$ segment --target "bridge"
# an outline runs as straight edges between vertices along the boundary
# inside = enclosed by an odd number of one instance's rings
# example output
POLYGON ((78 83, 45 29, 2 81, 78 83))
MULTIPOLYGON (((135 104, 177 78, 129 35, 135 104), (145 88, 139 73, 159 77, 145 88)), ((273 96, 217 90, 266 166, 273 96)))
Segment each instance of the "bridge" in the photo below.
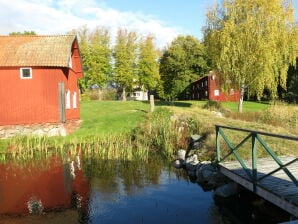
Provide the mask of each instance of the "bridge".
POLYGON ((298 160, 297 156, 298 150, 298 137, 280 135, 269 133, 225 126, 216 125, 216 141, 217 159, 219 166, 220 172, 245 188, 253 192, 268 201, 272 203, 296 217, 298 217, 298 160), (283 144, 289 146, 296 151, 296 155, 283 155, 283 150, 281 149, 283 144), (269 146, 269 142, 275 149, 269 146), (240 143, 237 144, 233 143, 236 141, 240 143))

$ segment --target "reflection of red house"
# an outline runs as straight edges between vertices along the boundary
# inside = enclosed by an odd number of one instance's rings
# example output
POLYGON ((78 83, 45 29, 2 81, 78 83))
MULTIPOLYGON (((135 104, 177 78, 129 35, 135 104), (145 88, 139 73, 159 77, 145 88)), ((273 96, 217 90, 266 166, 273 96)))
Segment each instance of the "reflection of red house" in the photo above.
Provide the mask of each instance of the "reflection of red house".
POLYGON ((202 100, 223 101, 239 101, 240 95, 240 91, 238 90, 230 89, 228 93, 221 91, 220 82, 219 78, 215 74, 214 72, 210 72, 208 76, 203 77, 196 81, 190 84, 190 99, 195 100, 202 100))
POLYGON ((77 83, 78 78, 82 77, 82 68, 80 55, 77 38, 73 35, 63 35, 59 36, 0 36, 0 125, 11 125, 43 123, 59 123, 71 120, 78 120, 80 116, 79 109, 79 91, 77 83))
POLYGON ((22 165, 21 166, 14 164, 0 164, 0 215, 17 215, 28 214, 30 210, 28 204, 32 203, 34 207, 38 203, 43 206, 43 211, 60 210, 75 207, 76 202, 84 214, 88 209, 89 187, 88 181, 84 178, 82 170, 78 169, 77 163, 67 164, 62 164, 62 160, 54 156, 48 161, 38 161, 41 163, 22 165), (41 164, 47 164, 43 168, 41 164), (71 167, 75 168, 72 173, 71 167))

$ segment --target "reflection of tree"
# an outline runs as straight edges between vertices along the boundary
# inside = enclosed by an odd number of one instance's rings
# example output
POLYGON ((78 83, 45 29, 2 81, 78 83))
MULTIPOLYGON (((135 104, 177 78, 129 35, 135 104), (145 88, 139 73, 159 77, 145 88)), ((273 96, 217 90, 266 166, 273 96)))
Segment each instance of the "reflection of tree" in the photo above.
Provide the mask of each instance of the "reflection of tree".
MULTIPOLYGON (((125 194, 134 194, 146 186, 151 185, 159 185, 160 180, 159 179, 162 171, 165 167, 166 162, 161 159, 157 158, 153 158, 146 162, 142 161, 124 161, 108 160, 108 161, 99 159, 92 157, 94 158, 83 158, 83 170, 85 175, 90 181, 92 189, 108 195, 101 195, 105 198, 108 199, 113 196, 120 193, 121 189, 123 190, 125 194)), ((175 174, 179 176, 182 174, 175 174)))

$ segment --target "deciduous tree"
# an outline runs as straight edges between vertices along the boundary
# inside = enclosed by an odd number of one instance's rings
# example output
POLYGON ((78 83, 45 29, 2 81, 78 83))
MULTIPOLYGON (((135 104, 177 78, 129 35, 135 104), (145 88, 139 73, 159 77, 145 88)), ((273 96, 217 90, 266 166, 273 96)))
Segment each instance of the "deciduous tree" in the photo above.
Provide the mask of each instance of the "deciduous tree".
POLYGON ((148 36, 146 37, 141 39, 139 46, 138 68, 138 81, 140 86, 144 88, 143 90, 151 90, 155 88, 156 88, 159 83, 160 80, 159 71, 158 59, 159 55, 158 51, 155 49, 153 41, 154 38, 152 36, 148 36))
POLYGON ((293 33, 294 21, 292 0, 223 0, 222 4, 210 10, 207 14, 207 25, 204 34, 204 42, 207 47, 209 55, 215 68, 224 75, 225 79, 229 81, 241 89, 241 97, 239 103, 239 112, 242 112, 242 106, 244 91, 246 87, 248 95, 255 94, 259 100, 262 95, 265 88, 271 92, 271 96, 276 96, 277 87, 280 85, 285 88, 286 84, 287 70, 290 63, 294 63, 297 53, 293 43, 298 40, 293 38, 293 33))
POLYGON ((192 36, 178 36, 164 52, 161 58, 160 63, 160 74, 163 85, 164 97, 170 99, 177 97, 181 93, 182 93, 189 84, 205 74, 208 69, 203 45, 199 41, 199 40, 192 36))
POLYGON ((125 29, 119 29, 117 35, 116 40, 116 44, 114 48, 114 57, 115 61, 114 66, 114 76, 115 80, 122 90, 122 100, 126 102, 126 90, 131 89, 133 85, 134 79, 136 79, 136 65, 137 51, 136 53, 137 47, 137 34, 134 32, 129 32, 125 29))
POLYGON ((91 33, 85 25, 79 29, 71 32, 73 33, 77 33, 79 40, 80 49, 82 57, 84 73, 84 77, 80 81, 80 85, 83 89, 88 88, 92 85, 96 84, 99 86, 104 86, 111 77, 112 69, 112 56, 111 39, 109 30, 103 27, 98 27, 94 30, 91 33))
POLYGON ((28 35, 26 36, 35 35, 36 35, 35 31, 25 31, 21 32, 12 32, 8 34, 11 36, 23 36, 21 35, 25 36, 28 35))

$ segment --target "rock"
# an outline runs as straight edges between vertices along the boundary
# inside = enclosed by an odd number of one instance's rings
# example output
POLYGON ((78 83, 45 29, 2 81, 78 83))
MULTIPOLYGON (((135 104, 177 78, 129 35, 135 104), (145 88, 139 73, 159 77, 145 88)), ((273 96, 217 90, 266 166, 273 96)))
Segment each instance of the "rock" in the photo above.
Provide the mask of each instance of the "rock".
POLYGON ((207 183, 207 185, 211 187, 213 189, 225 184, 229 182, 229 179, 225 176, 219 172, 218 172, 210 178, 207 183))
POLYGON ((201 140, 202 138, 202 136, 197 134, 193 134, 195 135, 191 135, 190 140, 190 142, 196 142, 201 140))
POLYGON ((210 163, 206 164, 202 164, 201 162, 201 166, 197 170, 196 172, 197 180, 198 183, 209 183, 207 182, 217 174, 217 169, 210 163))
POLYGON ((193 154, 193 155, 187 158, 186 157, 185 164, 187 170, 196 171, 199 163, 198 158, 196 154, 193 154))
POLYGON ((178 169, 182 168, 184 164, 182 163, 184 162, 179 159, 176 159, 175 161, 174 159, 173 166, 178 169))
POLYGON ((177 159, 184 160, 185 160, 186 150, 182 149, 180 149, 179 151, 178 149, 177 155, 177 159))
POLYGON ((221 112, 213 111, 211 112, 216 116, 221 118, 224 117, 222 113, 221 112))
POLYGON ((198 149, 202 147, 202 138, 204 138, 200 135, 194 134, 193 136, 192 134, 189 140, 189 148, 192 149, 198 149))
POLYGON ((232 182, 221 186, 217 188, 216 189, 214 192, 215 195, 218 196, 226 198, 229 197, 238 193, 238 188, 236 183, 234 182, 232 182))

